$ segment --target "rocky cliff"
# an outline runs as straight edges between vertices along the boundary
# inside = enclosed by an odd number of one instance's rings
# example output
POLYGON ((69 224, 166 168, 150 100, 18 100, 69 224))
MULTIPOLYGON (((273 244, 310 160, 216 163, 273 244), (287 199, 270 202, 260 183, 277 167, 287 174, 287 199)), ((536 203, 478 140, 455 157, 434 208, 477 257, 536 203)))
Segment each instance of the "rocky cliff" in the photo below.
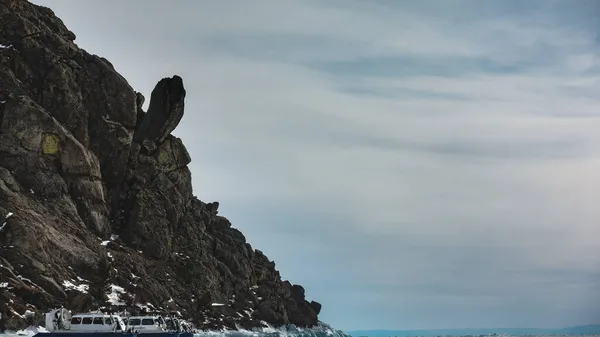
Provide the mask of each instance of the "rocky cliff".
POLYGON ((171 134, 183 117, 186 93, 182 77, 161 78, 151 94, 147 112, 142 109, 145 96, 133 90, 125 79, 117 73, 109 61, 79 48, 74 42, 75 36, 51 10, 22 0, 0 0, 0 304, 9 315, 9 325, 23 325, 32 312, 41 312, 61 305, 79 312, 102 306, 127 306, 132 310, 168 310, 192 319, 202 328, 260 326, 262 320, 275 325, 292 323, 298 326, 316 325, 321 304, 306 301, 303 287, 282 280, 273 262, 246 242, 244 235, 218 214, 218 202, 204 203, 193 195, 189 165, 191 159, 182 141, 171 134))

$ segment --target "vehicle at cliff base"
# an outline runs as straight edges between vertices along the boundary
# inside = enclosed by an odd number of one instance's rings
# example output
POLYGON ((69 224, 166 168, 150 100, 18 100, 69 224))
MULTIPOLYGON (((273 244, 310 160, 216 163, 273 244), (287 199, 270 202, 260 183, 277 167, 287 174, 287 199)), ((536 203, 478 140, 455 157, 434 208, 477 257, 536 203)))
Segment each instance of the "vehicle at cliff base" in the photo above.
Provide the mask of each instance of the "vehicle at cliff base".
POLYGON ((136 336, 141 333, 145 336, 160 337, 190 337, 193 335, 187 331, 175 330, 169 330, 167 322, 161 315, 143 316, 134 316, 127 318, 127 324, 119 314, 109 314, 98 311, 94 312, 82 313, 72 315, 67 309, 61 308, 46 313, 45 318, 45 328, 48 332, 40 332, 34 335, 42 337, 83 336, 103 337, 116 336, 125 337, 136 336))
POLYGON ((121 331, 125 331, 126 326, 122 319, 117 315, 111 315, 98 312, 93 312, 71 315, 71 312, 63 308, 59 308, 46 313, 45 318, 45 327, 49 332, 96 333, 101 333, 121 331))

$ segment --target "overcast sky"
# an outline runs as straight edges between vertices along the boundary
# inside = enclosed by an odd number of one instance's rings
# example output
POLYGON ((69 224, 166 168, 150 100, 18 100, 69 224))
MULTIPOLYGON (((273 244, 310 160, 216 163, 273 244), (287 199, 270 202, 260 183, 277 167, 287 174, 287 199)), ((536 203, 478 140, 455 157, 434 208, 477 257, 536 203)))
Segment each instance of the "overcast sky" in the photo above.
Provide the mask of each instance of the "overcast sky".
POLYGON ((250 243, 275 261, 283 277, 305 286, 308 299, 323 303, 322 320, 345 330, 378 328, 555 327, 598 322, 600 315, 600 118, 599 1, 511 0, 413 0, 409 1, 301 0, 122 1, 33 0, 52 9, 77 36, 79 46, 109 59, 130 84, 147 97, 160 77, 182 75, 187 91, 185 116, 174 134, 182 138, 192 156, 194 192, 202 201, 221 201, 220 212, 245 234, 250 243))

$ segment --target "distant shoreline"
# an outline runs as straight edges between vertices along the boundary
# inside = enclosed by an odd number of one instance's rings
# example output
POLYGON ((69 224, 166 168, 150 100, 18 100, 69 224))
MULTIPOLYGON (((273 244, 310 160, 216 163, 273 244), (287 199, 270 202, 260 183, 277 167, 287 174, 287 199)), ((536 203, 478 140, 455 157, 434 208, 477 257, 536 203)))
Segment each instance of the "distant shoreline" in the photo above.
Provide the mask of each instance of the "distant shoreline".
POLYGON ((405 337, 412 336, 469 336, 490 335, 494 334, 503 335, 527 335, 531 336, 554 335, 587 335, 600 334, 600 324, 592 324, 590 325, 585 325, 554 329, 542 328, 492 328, 470 329, 430 329, 408 330, 346 330, 344 331, 353 337, 390 337, 401 336, 405 337))

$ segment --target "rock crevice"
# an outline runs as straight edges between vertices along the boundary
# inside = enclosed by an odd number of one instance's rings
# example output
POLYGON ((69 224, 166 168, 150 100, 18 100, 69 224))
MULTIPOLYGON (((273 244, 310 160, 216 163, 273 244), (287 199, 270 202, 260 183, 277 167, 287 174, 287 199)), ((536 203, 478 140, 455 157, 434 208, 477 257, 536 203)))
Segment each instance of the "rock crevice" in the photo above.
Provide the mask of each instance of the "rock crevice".
POLYGON ((151 93, 148 111, 143 111, 144 96, 134 90, 107 60, 80 49, 74 42, 75 36, 51 10, 22 0, 0 0, 0 308, 8 306, 8 323, 16 327, 26 325, 25 310, 43 312, 58 305, 81 311, 103 306, 125 306, 134 311, 159 309, 180 313, 184 319, 193 319, 201 328, 240 327, 248 328, 260 326, 262 321, 275 324, 315 325, 322 305, 305 300, 304 288, 282 280, 274 264, 261 252, 252 248, 243 235, 218 213, 218 202, 204 203, 193 195, 189 165, 191 158, 181 139, 171 134, 183 117, 186 93, 181 76, 161 79, 151 93))

